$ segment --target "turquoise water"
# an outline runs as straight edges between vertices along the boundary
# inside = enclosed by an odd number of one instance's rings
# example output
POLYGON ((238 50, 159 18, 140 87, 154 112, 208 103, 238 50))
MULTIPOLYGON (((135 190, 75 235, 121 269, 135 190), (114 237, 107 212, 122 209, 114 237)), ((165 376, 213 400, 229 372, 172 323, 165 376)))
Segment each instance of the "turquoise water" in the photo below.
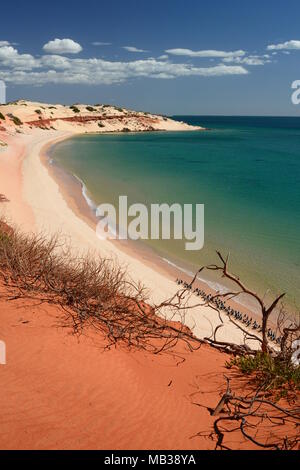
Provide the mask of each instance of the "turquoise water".
POLYGON ((215 261, 215 249, 231 253, 232 268, 261 293, 269 289, 275 293, 287 291, 290 304, 299 306, 300 298, 300 211, 300 118, 210 117, 185 117, 179 119, 190 123, 209 127, 210 131, 200 132, 129 134, 111 135, 83 135, 58 144, 51 150, 51 157, 60 165, 80 178, 87 186, 90 196, 96 203, 107 202, 117 203, 119 195, 127 195, 130 203, 205 203, 205 248, 199 252, 185 252, 183 242, 171 241, 147 242, 163 257, 169 259, 179 265, 188 265, 193 269, 202 264, 215 261))

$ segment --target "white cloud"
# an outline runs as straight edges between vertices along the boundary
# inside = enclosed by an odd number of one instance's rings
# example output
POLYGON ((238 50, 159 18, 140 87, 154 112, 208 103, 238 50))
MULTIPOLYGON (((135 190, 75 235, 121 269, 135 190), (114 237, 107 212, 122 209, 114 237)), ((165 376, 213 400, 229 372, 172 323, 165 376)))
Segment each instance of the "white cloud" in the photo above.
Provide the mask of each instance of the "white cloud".
POLYGON ((0 47, 7 46, 9 46, 11 44, 7 41, 0 41, 0 47))
POLYGON ((90 43, 94 46, 108 46, 112 44, 113 43, 107 42, 99 42, 98 41, 90 43))
MULTIPOLYGON (((157 59, 151 58, 129 61, 116 61, 93 58, 68 57, 61 55, 62 46, 61 42, 58 54, 51 53, 35 57, 29 54, 23 54, 3 40, 0 44, 0 78, 10 83, 31 85, 58 84, 81 84, 92 85, 121 83, 133 79, 137 79, 142 77, 160 79, 174 79, 178 77, 189 77, 193 76, 206 77, 232 75, 244 75, 249 72, 240 64, 230 65, 225 63, 206 67, 198 67, 190 63, 172 63, 169 57, 165 55, 157 59)), ((52 53, 54 48, 50 47, 52 53)))
POLYGON ((227 57, 223 59, 223 62, 226 63, 245 64, 243 65, 257 66, 266 64, 271 62, 270 58, 271 57, 267 54, 261 56, 257 55, 250 55, 246 57, 227 57))
POLYGON ((123 46, 123 50, 124 49, 130 52, 138 52, 140 53, 144 52, 148 52, 148 51, 141 49, 139 49, 133 46, 123 46))
POLYGON ((76 54, 82 51, 82 46, 71 39, 56 39, 54 40, 49 42, 43 46, 43 50, 48 53, 51 54, 76 54))
POLYGON ((205 50, 195 51, 188 49, 176 48, 178 49, 169 49, 165 51, 168 54, 179 56, 195 57, 210 58, 215 58, 236 57, 240 57, 245 56, 246 52, 242 50, 232 51, 234 52, 229 52, 214 50, 205 50))
POLYGON ((53 55, 46 55, 42 57, 35 59, 31 70, 19 67, 15 67, 13 61, 10 62, 10 68, 2 71, 0 59, 0 78, 11 83, 20 84, 41 85, 50 83, 59 84, 83 84, 90 85, 122 83, 128 80, 142 77, 160 79, 174 79, 178 77, 189 77, 193 76, 206 77, 232 75, 243 75, 248 73, 244 67, 240 66, 231 66, 222 64, 211 67, 196 67, 190 64, 176 64, 169 62, 152 59, 139 60, 126 62, 116 62, 99 59, 76 59, 53 55))
POLYGON ((277 44, 273 44, 268 46, 267 49, 270 50, 300 50, 300 40, 291 40, 283 43, 277 44))
POLYGON ((168 60, 169 58, 170 57, 166 54, 160 56, 159 55, 158 60, 168 60))
POLYGON ((0 45, 0 66, 2 66, 16 69, 17 70, 31 70, 37 66, 37 61, 32 55, 28 54, 20 54, 14 47, 5 45, 3 46, 0 45))
POLYGON ((68 58, 58 55, 45 55, 40 58, 39 62, 39 66, 42 67, 47 67, 59 70, 66 70, 71 68, 71 62, 68 58))

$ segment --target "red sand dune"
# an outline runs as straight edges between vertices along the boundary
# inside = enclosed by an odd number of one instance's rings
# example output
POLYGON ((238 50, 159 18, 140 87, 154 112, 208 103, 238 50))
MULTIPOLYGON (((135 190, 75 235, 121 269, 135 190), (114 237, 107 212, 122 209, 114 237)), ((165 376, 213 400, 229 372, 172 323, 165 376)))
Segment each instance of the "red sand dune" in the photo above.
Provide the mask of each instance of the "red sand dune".
POLYGON ((193 353, 186 352, 182 346, 175 351, 186 359, 178 366, 178 357, 164 354, 159 356, 118 348, 103 352, 104 340, 93 332, 87 332, 77 339, 68 327, 63 328, 61 322, 62 315, 58 308, 46 305, 35 306, 26 301, 6 301, 0 299, 1 328, 0 338, 6 342, 7 352, 7 365, 0 366, 1 388, 1 410, 0 449, 207 449, 213 449, 216 443, 205 437, 190 439, 194 435, 203 430, 211 432, 213 420, 207 409, 192 404, 193 400, 210 407, 215 407, 219 399, 219 392, 225 388, 223 375, 226 356, 206 346, 193 353), (194 396, 199 386, 202 392, 194 396))
MULTIPOLYGON (((7 365, 0 365, 1 400, 0 405, 1 426, 0 431, 0 449, 45 449, 174 450, 215 449, 217 438, 211 439, 214 419, 207 408, 215 408, 226 389, 224 374, 231 374, 224 366, 229 357, 204 344, 196 352, 189 352, 183 344, 178 344, 171 354, 155 355, 119 347, 104 351, 105 339, 94 331, 87 331, 79 338, 73 335, 71 328, 62 322, 63 315, 59 308, 45 304, 35 305, 26 300, 10 301, 4 300, 5 289, 0 286, 0 309, 1 321, 0 340, 5 341, 7 350, 7 365)), ((246 449, 257 448, 249 441, 245 442, 240 432, 227 433, 224 442, 230 449, 246 449)), ((276 432, 271 423, 254 425, 254 434, 258 429, 260 441, 266 442, 276 432)), ((234 389, 241 395, 247 388, 240 379, 233 378, 234 389)), ((280 432, 283 438, 287 430, 284 426, 280 432)))

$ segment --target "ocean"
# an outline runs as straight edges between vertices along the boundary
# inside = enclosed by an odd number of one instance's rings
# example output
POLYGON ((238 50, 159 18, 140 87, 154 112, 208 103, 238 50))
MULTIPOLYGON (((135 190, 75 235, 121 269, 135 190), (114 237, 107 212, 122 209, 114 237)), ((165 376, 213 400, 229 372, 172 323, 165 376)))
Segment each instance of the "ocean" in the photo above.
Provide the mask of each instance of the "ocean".
POLYGON ((299 312, 300 297, 300 117, 225 117, 203 116, 175 116, 179 120, 209 128, 203 132, 161 132, 129 134, 83 135, 56 144, 50 151, 51 159, 65 170, 77 176, 84 184, 84 194, 88 203, 93 207, 104 202, 117 206, 119 195, 127 195, 129 204, 138 203, 149 205, 155 203, 205 204, 205 244, 203 250, 196 252, 186 252, 184 242, 176 240, 144 241, 146 245, 164 260, 192 273, 202 265, 216 262, 216 249, 225 254, 230 253, 231 270, 238 275, 251 287, 261 294, 273 295, 286 291, 289 307, 299 312))

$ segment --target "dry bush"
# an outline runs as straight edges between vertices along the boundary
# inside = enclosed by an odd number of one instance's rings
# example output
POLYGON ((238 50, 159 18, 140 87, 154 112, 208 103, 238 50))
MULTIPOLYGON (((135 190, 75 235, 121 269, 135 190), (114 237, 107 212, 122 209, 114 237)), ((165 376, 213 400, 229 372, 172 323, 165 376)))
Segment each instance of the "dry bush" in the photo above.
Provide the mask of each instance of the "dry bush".
MULTIPOLYGON (((172 323, 158 316, 161 306, 150 307, 144 287, 129 281, 125 271, 114 260, 87 255, 80 258, 72 256, 69 248, 57 237, 48 238, 42 235, 26 235, 15 230, 5 231, 3 221, 0 227, 0 276, 5 284, 9 301, 23 298, 59 305, 64 313, 66 319, 71 320, 75 332, 80 334, 84 326, 92 326, 103 333, 108 340, 108 347, 119 342, 130 347, 141 348, 157 353, 171 349, 179 340, 183 340, 193 350, 201 344, 182 323, 172 323)), ((164 309, 168 303, 163 303, 164 309)))
POLYGON ((284 403, 277 403, 271 393, 267 394, 260 387, 248 394, 242 393, 242 395, 236 393, 232 390, 230 378, 226 377, 227 381, 227 388, 214 410, 198 403, 193 403, 198 406, 204 406, 215 419, 212 432, 200 432, 191 438, 203 436, 211 439, 216 442, 215 450, 232 450, 232 440, 230 443, 230 437, 233 432, 240 432, 246 442, 249 441, 258 448, 269 450, 299 450, 300 437, 299 436, 300 414, 299 401, 295 399, 284 403))

